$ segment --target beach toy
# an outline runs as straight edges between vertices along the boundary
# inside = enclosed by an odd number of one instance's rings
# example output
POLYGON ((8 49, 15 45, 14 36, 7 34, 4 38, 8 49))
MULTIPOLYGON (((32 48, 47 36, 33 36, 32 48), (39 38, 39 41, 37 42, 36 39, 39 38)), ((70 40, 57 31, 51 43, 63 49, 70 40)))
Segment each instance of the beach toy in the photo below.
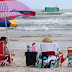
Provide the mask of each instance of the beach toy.
POLYGON ((62 54, 61 63, 63 63, 68 57, 67 55, 64 59, 62 54))

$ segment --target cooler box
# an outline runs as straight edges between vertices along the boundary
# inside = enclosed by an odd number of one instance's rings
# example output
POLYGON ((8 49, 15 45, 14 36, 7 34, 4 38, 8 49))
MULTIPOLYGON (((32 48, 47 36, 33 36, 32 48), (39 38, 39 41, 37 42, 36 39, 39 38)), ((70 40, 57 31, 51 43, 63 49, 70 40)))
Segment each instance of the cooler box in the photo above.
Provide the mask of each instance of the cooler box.
POLYGON ((25 52, 26 58, 26 64, 27 66, 31 65, 35 65, 36 60, 37 52, 25 52))

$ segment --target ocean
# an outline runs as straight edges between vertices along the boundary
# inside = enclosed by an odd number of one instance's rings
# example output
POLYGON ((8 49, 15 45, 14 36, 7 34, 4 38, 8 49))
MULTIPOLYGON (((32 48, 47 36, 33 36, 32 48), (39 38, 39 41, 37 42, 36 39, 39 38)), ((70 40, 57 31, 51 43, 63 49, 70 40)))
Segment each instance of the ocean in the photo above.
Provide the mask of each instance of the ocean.
MULTIPOLYGON (((36 45, 36 49, 40 49, 40 44, 42 39, 46 37, 47 38, 49 38, 53 40, 51 41, 58 43, 61 49, 67 50, 68 47, 72 47, 72 9, 62 9, 59 11, 63 13, 60 15, 51 15, 44 13, 41 12, 41 10, 35 10, 36 12, 36 16, 34 16, 26 18, 18 17, 14 19, 18 24, 17 27, 13 28, 8 28, 9 45, 9 47, 12 49, 25 49, 27 48, 27 44, 28 45, 32 46, 32 43, 35 43, 36 45)), ((6 36, 6 30, 5 28, 1 28, 0 26, 0 36, 6 36)))

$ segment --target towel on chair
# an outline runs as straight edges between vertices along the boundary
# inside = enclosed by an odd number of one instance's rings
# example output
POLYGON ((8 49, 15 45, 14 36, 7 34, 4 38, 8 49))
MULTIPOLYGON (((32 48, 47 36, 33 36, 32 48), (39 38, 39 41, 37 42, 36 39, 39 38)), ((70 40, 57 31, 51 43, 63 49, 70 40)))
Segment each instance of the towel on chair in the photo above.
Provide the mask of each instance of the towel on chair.
POLYGON ((57 49, 59 49, 59 45, 56 43, 40 43, 41 47, 41 51, 43 52, 52 51, 56 52, 55 53, 56 56, 59 50, 57 49))

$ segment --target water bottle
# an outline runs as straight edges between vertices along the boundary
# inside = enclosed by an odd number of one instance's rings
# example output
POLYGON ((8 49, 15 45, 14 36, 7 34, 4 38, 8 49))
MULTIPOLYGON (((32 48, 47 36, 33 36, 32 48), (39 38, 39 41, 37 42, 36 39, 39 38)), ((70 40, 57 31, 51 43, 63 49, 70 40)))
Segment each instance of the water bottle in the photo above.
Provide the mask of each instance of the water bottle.
POLYGON ((30 47, 31 46, 27 45, 27 52, 30 52, 30 47))
POLYGON ((35 43, 33 43, 32 46, 32 52, 35 52, 35 43))

